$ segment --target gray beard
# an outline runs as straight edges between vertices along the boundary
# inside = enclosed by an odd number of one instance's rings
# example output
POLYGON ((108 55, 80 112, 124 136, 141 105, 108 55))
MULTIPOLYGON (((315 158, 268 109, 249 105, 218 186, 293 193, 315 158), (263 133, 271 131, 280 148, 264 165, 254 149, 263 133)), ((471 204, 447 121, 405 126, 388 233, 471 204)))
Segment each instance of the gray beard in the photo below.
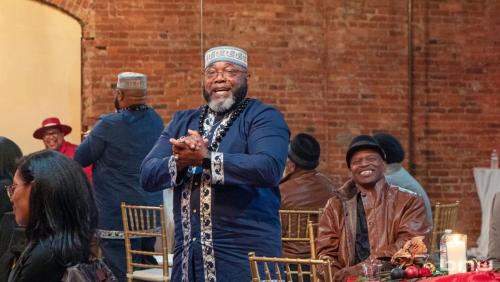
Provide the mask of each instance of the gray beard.
POLYGON ((203 93, 203 97, 208 104, 209 108, 213 111, 217 113, 223 113, 229 110, 236 104, 240 103, 246 96, 248 88, 248 87, 245 81, 245 84, 236 89, 231 96, 224 100, 225 101, 219 102, 211 101, 210 96, 210 95, 204 88, 203 93))
POLYGON ((234 95, 232 95, 223 101, 210 101, 208 104, 209 108, 213 111, 217 113, 222 113, 228 111, 235 103, 234 95))

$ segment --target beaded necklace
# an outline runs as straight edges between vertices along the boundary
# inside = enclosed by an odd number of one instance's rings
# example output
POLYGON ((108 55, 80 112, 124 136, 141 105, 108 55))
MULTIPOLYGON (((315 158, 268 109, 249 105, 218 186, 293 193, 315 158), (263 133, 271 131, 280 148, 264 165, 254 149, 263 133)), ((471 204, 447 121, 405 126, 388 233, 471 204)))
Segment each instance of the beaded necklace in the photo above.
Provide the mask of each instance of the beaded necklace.
MULTIPOLYGON (((218 131, 216 136, 208 147, 208 150, 215 152, 217 149, 220 143, 233 123, 244 110, 249 103, 249 99, 245 98, 238 106, 236 109, 228 113, 226 113, 230 115, 227 125, 222 123, 220 128, 218 131)), ((199 132, 202 137, 204 132, 203 123, 208 113, 209 109, 208 105, 205 105, 202 110, 200 114, 199 125, 199 132)))

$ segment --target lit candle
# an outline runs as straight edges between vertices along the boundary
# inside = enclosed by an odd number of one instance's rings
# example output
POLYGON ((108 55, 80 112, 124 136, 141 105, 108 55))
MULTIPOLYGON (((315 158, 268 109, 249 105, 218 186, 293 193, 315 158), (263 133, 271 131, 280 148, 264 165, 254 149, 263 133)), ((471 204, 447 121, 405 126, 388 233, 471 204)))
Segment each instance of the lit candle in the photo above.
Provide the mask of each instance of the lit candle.
POLYGON ((448 264, 448 274, 462 273, 466 273, 466 240, 467 236, 462 234, 450 234, 447 238, 446 246, 447 250, 448 264))

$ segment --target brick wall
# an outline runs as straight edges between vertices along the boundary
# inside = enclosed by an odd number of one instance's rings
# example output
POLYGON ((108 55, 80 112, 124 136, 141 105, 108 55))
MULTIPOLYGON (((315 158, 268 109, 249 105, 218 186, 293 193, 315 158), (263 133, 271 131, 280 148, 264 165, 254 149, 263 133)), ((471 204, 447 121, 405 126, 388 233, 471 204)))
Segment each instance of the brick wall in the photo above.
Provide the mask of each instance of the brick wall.
POLYGON ((496 1, 418 1, 415 17, 415 93, 415 162, 416 174, 425 184, 433 201, 448 201, 452 199, 460 199, 464 208, 459 213, 459 228, 469 235, 469 242, 475 242, 481 222, 481 211, 472 173, 472 167, 488 166, 491 150, 500 148, 500 116, 498 95, 500 88, 500 69, 498 65, 500 57, 500 20, 498 16, 500 9, 500 2, 496 1))
MULTIPOLYGON (((204 0, 203 48, 221 44, 237 45, 250 51, 250 95, 275 105, 284 113, 293 134, 302 131, 313 133, 322 143, 322 157, 321 168, 339 184, 348 178, 344 159, 346 145, 354 135, 387 131, 399 137, 413 157, 412 167, 433 201, 461 200, 464 208, 460 214, 459 230, 469 234, 469 243, 474 244, 480 229, 480 206, 472 175, 472 167, 487 166, 490 149, 500 149, 497 139, 500 135, 500 101, 496 96, 500 86, 500 16, 500 2, 495 0, 429 0, 415 1, 413 16, 414 96, 409 112, 408 71, 407 2, 398 0, 252 0, 204 0), (409 119, 413 124, 413 146, 409 149, 409 119)), ((110 1, 49 0, 43 1, 75 17, 82 25, 83 122, 91 126, 99 115, 112 110, 110 86, 118 72, 128 70, 147 73, 150 79, 150 101, 167 122, 174 111, 201 105, 200 2, 171 0, 118 0, 110 1)))

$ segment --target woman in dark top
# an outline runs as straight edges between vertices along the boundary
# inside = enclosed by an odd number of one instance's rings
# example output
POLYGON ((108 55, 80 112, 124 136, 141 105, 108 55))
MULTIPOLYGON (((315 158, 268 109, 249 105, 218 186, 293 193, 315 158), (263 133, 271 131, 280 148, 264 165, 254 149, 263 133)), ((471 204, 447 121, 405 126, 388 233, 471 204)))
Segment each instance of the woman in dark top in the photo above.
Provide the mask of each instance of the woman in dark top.
POLYGON ((17 223, 26 227, 27 246, 10 275, 8 282, 59 282, 63 276, 67 267, 80 263, 88 263, 92 255, 91 246, 95 237, 97 214, 93 194, 87 179, 80 165, 64 155, 52 150, 43 150, 29 155, 21 160, 14 176, 13 183, 8 189, 17 223))
POLYGON ((14 142, 9 139, 5 137, 0 136, 0 189, 2 190, 0 194, 0 219, 3 215, 3 214, 12 210, 12 206, 4 190, 6 186, 11 184, 15 171, 15 167, 18 160, 22 157, 22 153, 20 149, 14 142))

